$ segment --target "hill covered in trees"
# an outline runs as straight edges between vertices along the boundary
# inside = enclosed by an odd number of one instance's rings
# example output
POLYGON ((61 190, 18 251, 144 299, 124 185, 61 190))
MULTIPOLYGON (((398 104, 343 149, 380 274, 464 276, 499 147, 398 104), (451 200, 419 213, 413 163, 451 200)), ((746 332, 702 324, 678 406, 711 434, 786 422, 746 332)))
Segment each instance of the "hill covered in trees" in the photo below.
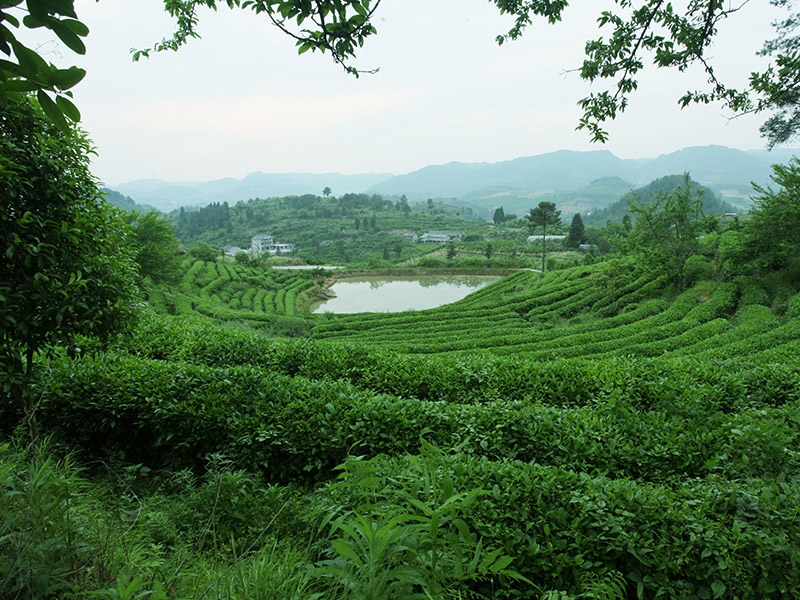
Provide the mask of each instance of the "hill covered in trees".
MULTIPOLYGON (((601 226, 608 222, 622 223, 626 215, 631 216, 629 209, 629 200, 634 199, 646 202, 652 202, 657 195, 671 192, 680 184, 683 178, 679 175, 671 175, 654 180, 643 187, 626 193, 618 200, 612 203, 605 208, 594 210, 582 214, 583 222, 588 225, 601 226)), ((735 213, 739 211, 723 200, 709 188, 692 181, 691 186, 692 195, 701 198, 702 211, 707 215, 722 215, 728 213, 735 213)))

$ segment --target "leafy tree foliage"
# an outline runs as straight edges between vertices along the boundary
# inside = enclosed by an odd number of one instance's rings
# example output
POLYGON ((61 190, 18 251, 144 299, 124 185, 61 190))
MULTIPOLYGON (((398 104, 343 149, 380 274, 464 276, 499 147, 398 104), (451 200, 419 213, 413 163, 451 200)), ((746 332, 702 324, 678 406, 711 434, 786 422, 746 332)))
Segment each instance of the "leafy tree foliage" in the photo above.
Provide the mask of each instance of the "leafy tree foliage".
MULTIPOLYGON (((762 136, 766 137, 770 148, 777 144, 785 143, 796 137, 800 128, 800 80, 797 76, 800 72, 800 37, 794 33, 800 25, 800 15, 794 12, 785 19, 774 24, 779 37, 766 41, 760 53, 763 56, 775 56, 775 64, 769 66, 763 73, 751 75, 751 85, 763 98, 755 108, 767 108, 773 111, 773 115, 761 126, 762 136)), ((790 0, 771 0, 771 4, 782 7, 791 6, 790 0)))
POLYGON ((0 56, 5 55, 6 59, 0 61, 0 104, 4 104, 10 99, 19 103, 26 92, 36 92, 39 103, 44 111, 63 131, 67 130, 67 118, 73 121, 80 120, 80 113, 72 102, 70 89, 82 80, 85 75, 85 70, 75 67, 60 69, 44 60, 39 54, 19 41, 9 27, 19 28, 20 22, 16 15, 21 12, 25 13, 22 23, 28 28, 45 28, 50 30, 71 50, 78 54, 85 54, 86 48, 81 38, 88 35, 89 29, 78 20, 74 8, 74 0, 49 1, 45 0, 31 0, 24 3, 20 0, 9 0, 0 4, 0 56), (54 93, 53 98, 47 92, 54 93))
MULTIPOLYGON (((630 231, 632 226, 631 218, 628 212, 628 199, 650 202, 654 201, 658 194, 667 194, 684 183, 684 175, 674 174, 655 179, 646 185, 631 192, 601 210, 595 210, 590 214, 583 215, 584 224, 601 226, 606 225, 609 221, 622 224, 626 233, 630 231)), ((692 180, 690 185, 695 189, 694 194, 702 198, 704 215, 737 212, 733 206, 717 197, 711 189, 705 187, 700 193, 700 184, 692 180)))
POLYGON ((580 213, 576 213, 573 217, 570 228, 567 241, 569 246, 573 248, 577 248, 583 240, 584 232, 585 228, 580 213))
POLYGON ((655 193, 651 202, 640 201, 633 197, 628 198, 628 210, 634 215, 635 225, 628 240, 631 252, 638 255, 643 265, 667 275, 681 292, 685 284, 684 266, 688 258, 697 252, 699 236, 708 228, 709 224, 703 213, 702 188, 693 185, 687 173, 682 184, 668 193, 661 191, 655 193))
POLYGON ((408 203, 407 197, 403 194, 397 204, 397 208, 403 212, 406 216, 412 211, 408 203))
POLYGON ((496 224, 502 224, 505 220, 505 215, 504 210, 502 206, 501 206, 494 210, 493 221, 496 224))
MULTIPOLYGON (((63 129, 68 125, 65 117, 77 122, 81 116, 69 97, 71 88, 83 79, 85 71, 76 67, 60 69, 45 61, 39 54, 18 39, 14 31, 20 27, 50 29, 71 51, 83 55, 86 50, 83 39, 90 32, 85 24, 79 21, 73 0, 9 0, 0 5, 0 51, 7 59, 0 62, 0 104, 10 97, 18 102, 20 93, 35 91, 46 114, 63 129), (24 13, 22 21, 16 16, 24 13)), ((368 37, 376 32, 370 20, 381 0, 320 0, 313 2, 293 0, 224 0, 224 4, 231 8, 248 9, 267 16, 276 26, 295 40, 300 54, 309 50, 327 52, 350 73, 358 76, 360 71, 347 63, 368 37)), ((176 20, 176 29, 171 38, 162 40, 150 49, 134 51, 133 58, 137 60, 153 51, 176 50, 190 39, 197 37, 198 11, 202 6, 217 10, 217 0, 164 0, 165 11, 176 20)))
POLYGON ((36 433, 32 401, 26 389, 38 354, 56 344, 68 343, 75 334, 94 335, 105 338, 122 327, 134 313, 136 269, 126 227, 105 202, 89 169, 90 143, 83 133, 76 129, 60 130, 33 101, 8 103, 0 108, 0 250, 4 259, 0 262, 0 384, 26 414, 32 435, 36 433))
POLYGON ((744 259, 750 266, 762 269, 783 269, 799 263, 798 250, 800 246, 800 161, 794 157, 788 165, 773 165, 773 181, 780 187, 776 190, 755 186, 760 195, 755 200, 755 206, 750 212, 751 218, 744 227, 744 259))
MULTIPOLYGON (((800 129, 800 58, 795 31, 800 20, 795 13, 777 24, 778 38, 766 42, 761 53, 773 60, 763 73, 753 73, 746 89, 737 91, 718 78, 707 50, 712 46, 719 24, 746 4, 727 4, 718 0, 689 0, 679 7, 661 0, 614 0, 609 10, 600 10, 598 24, 604 35, 586 43, 586 56, 579 75, 589 82, 609 81, 608 89, 592 93, 578 103, 584 112, 577 128, 587 130, 594 141, 605 141, 609 137, 602 124, 626 110, 648 56, 655 66, 683 71, 696 64, 705 69, 710 87, 704 91, 687 91, 680 99, 679 104, 720 102, 735 113, 777 110, 761 130, 771 145, 791 139, 800 129)), ((82 38, 88 35, 88 28, 77 19, 72 0, 9 0, 0 7, 0 20, 8 26, 0 27, 0 52, 9 58, 0 64, 0 101, 24 91, 36 91, 47 114, 63 128, 67 125, 64 115, 74 120, 81 118, 68 93, 86 74, 81 68, 58 69, 18 40, 11 28, 20 28, 19 12, 27 13, 21 22, 27 28, 50 28, 74 53, 86 53, 82 38), (47 92, 55 93, 54 101, 47 92)), ((265 17, 296 42, 298 52, 317 51, 330 54, 347 72, 357 76, 363 72, 350 64, 367 39, 377 32, 372 22, 381 0, 223 0, 229 8, 249 9, 265 17)), ((133 51, 134 61, 158 51, 177 50, 197 34, 199 8, 206 7, 215 10, 222 0, 165 0, 165 11, 175 19, 175 33, 148 49, 133 51)), ((537 17, 555 25, 568 5, 567 0, 492 0, 502 13, 515 17, 513 28, 496 38, 499 44, 518 38, 537 17)), ((791 7, 791 0, 770 0, 777 7, 791 7)))
MULTIPOLYGON (((766 42, 762 54, 774 57, 774 62, 762 73, 752 73, 747 89, 741 90, 731 87, 718 78, 708 51, 712 46, 720 23, 747 3, 725 3, 718 0, 689 0, 681 6, 659 0, 614 0, 613 8, 599 12, 598 25, 608 35, 586 42, 586 58, 580 69, 580 76, 589 82, 610 81, 609 89, 591 94, 578 102, 584 113, 577 128, 587 130, 594 141, 606 141, 609 134, 602 128, 604 122, 615 118, 627 108, 630 96, 638 87, 637 75, 644 68, 647 54, 655 67, 686 71, 691 65, 699 65, 706 73, 710 88, 704 91, 687 91, 679 100, 680 104, 720 102, 734 112, 743 113, 777 109, 779 114, 767 121, 762 130, 770 145, 791 139, 800 129, 800 103, 800 57, 797 52, 798 37, 792 35, 800 20, 795 13, 777 25, 779 38, 766 42)), ((563 11, 568 5, 567 0, 493 0, 502 12, 516 16, 515 24, 506 35, 497 36, 499 43, 518 38, 536 17, 545 18, 551 24, 561 20, 563 11)), ((771 0, 772 5, 790 7, 790 0, 771 0)))
POLYGON ((186 237, 190 238, 205 230, 215 228, 221 228, 226 229, 230 228, 230 208, 227 202, 212 202, 201 209, 192 211, 186 211, 182 206, 178 220, 178 236, 185 241, 186 237))
POLYGON ((204 242, 200 242, 189 250, 189 254, 197 260, 201 260, 209 262, 216 260, 218 253, 212 246, 204 242))
POLYGON ((542 271, 545 272, 546 258, 546 234, 548 225, 555 226, 561 224, 560 211, 556 209, 556 205, 551 202, 543 201, 535 208, 530 210, 529 215, 526 216, 529 228, 532 232, 537 227, 542 227, 542 271))
POLYGON ((181 277, 179 252, 181 251, 180 242, 176 236, 171 225, 155 211, 144 214, 134 213, 127 213, 124 217, 125 222, 131 227, 133 234, 133 240, 136 253, 136 261, 139 265, 139 273, 142 278, 148 277, 154 282, 175 283, 181 277))

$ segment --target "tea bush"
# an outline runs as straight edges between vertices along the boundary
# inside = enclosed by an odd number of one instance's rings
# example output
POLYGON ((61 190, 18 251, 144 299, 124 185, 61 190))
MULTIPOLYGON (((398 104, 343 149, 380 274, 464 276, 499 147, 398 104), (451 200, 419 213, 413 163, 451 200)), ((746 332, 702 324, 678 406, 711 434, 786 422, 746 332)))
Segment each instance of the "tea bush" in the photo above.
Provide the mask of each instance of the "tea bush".
MULTIPOLYGON (((799 377, 796 369, 764 370, 720 384, 712 367, 669 374, 654 364, 640 363, 638 373, 619 363, 574 369, 570 363, 547 363, 527 395, 470 404, 418 400, 357 387, 346 381, 283 374, 253 366, 215 367, 106 356, 53 362, 49 381, 41 388, 40 421, 92 455, 119 454, 129 461, 156 467, 199 468, 201 457, 220 451, 244 468, 263 471, 272 481, 286 481, 299 476, 322 477, 353 448, 369 455, 417 450, 418 432, 429 426, 437 443, 449 447, 471 438, 470 451, 493 458, 508 457, 579 470, 656 481, 721 473, 728 477, 789 477, 798 467, 796 401, 799 377), (771 385, 783 381, 780 400, 771 395, 758 407, 753 389, 771 385), (592 396, 580 388, 587 383, 595 386, 592 396)), ((301 355, 292 370, 304 370, 301 355)), ((471 376, 476 382, 484 375, 476 369, 471 376)))

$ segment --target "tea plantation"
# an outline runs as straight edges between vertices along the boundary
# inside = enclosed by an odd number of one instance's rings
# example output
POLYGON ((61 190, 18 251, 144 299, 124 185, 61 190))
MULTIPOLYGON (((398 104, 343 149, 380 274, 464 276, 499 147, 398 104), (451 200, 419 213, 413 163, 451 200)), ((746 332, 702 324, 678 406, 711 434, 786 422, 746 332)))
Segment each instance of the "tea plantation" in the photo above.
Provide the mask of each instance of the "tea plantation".
MULTIPOLYGON (((348 598, 788 598, 800 591, 800 363, 800 295, 791 296, 778 311, 756 279, 746 278, 670 293, 662 277, 635 277, 600 264, 540 274, 523 270, 448 306, 422 312, 305 317, 309 337, 290 339, 264 335, 276 316, 295 314, 298 293, 313 285, 311 279, 220 263, 188 262, 180 291, 150 297, 163 314, 150 313, 111 349, 100 352, 89 339, 52 360, 37 385, 39 423, 59 443, 66 443, 110 491, 92 502, 116 506, 120 527, 109 521, 106 531, 136 548, 103 559, 131 563, 118 582, 141 591, 140 597, 200 597, 197 586, 211 586, 206 597, 348 598), (223 323, 238 316, 251 327, 223 323)), ((97 569, 97 531, 87 524, 76 534, 96 552, 85 559, 97 569)), ((6 446, 6 474, 13 473, 13 454, 6 446)))

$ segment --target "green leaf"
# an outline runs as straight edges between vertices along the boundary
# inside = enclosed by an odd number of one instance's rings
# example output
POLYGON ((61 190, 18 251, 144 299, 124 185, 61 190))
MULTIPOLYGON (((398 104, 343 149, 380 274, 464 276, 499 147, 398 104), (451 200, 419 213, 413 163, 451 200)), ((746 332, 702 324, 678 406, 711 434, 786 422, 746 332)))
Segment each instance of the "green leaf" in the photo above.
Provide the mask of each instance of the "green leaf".
POLYGON ((468 526, 464 520, 459 518, 455 518, 453 522, 458 530, 461 537, 464 542, 468 544, 471 543, 472 538, 470 530, 468 526))
POLYGON ((449 499, 453 495, 454 489, 454 483, 452 478, 448 477, 444 477, 441 482, 444 495, 444 499, 449 499))
POLYGON ((63 114, 57 105, 44 90, 39 89, 37 93, 37 98, 42 109, 45 113, 61 131, 68 131, 69 128, 66 120, 63 114))
POLYGON ((722 582, 717 580, 710 585, 714 595, 714 598, 722 598, 726 591, 726 585, 722 582))
POLYGON ((76 106, 67 98, 63 96, 56 96, 56 103, 58 107, 65 116, 74 122, 80 121, 80 113, 76 106))
POLYGON ((481 561, 479 567, 480 571, 486 571, 497 559, 501 551, 500 549, 496 549, 489 552, 481 561))
POLYGON ((344 539, 339 538, 331 541, 332 546, 342 558, 352 561, 358 565, 362 564, 356 552, 344 539))
POLYGON ((514 570, 505 569, 500 571, 500 573, 513 579, 524 582, 532 586, 536 586, 531 580, 514 570))
POLYGON ((7 13, 3 13, 5 14, 2 14, 2 20, 4 20, 9 23, 13 26, 15 27, 19 27, 19 21, 12 15, 7 13))
POLYGON ((86 48, 83 42, 80 38, 71 28, 60 21, 55 21, 50 24, 50 28, 61 40, 67 46, 76 53, 82 55, 86 53, 86 48))
POLYGON ((44 26, 44 22, 32 15, 28 13, 23 19, 23 23, 26 27, 30 29, 34 29, 39 28, 44 26))
POLYGON ((509 556, 500 556, 490 567, 490 572, 497 573, 503 570, 510 565, 513 561, 513 557, 509 556))
POLYGON ((73 19, 64 19, 60 22, 67 27, 77 35, 81 37, 87 37, 90 31, 89 28, 85 24, 80 21, 73 19))
POLYGON ((27 78, 42 77, 45 81, 50 72, 47 63, 34 51, 20 43, 13 38, 10 42, 19 63, 18 74, 26 76, 27 78))
POLYGON ((70 89, 82 80, 86 74, 86 70, 76 67, 71 67, 67 69, 59 69, 52 72, 50 76, 50 83, 62 90, 70 89))
POLYGON ((0 85, 6 92, 30 92, 38 90, 41 86, 29 80, 23 79, 13 79, 0 85))
POLYGON ((32 13, 35 5, 40 5, 51 14, 58 14, 74 18, 78 18, 74 10, 74 0, 37 0, 37 2, 27 2, 28 8, 32 13))
POLYGON ((13 76, 14 75, 20 74, 20 68, 18 64, 8 61, 4 60, 0 60, 0 70, 1 70, 13 76))

